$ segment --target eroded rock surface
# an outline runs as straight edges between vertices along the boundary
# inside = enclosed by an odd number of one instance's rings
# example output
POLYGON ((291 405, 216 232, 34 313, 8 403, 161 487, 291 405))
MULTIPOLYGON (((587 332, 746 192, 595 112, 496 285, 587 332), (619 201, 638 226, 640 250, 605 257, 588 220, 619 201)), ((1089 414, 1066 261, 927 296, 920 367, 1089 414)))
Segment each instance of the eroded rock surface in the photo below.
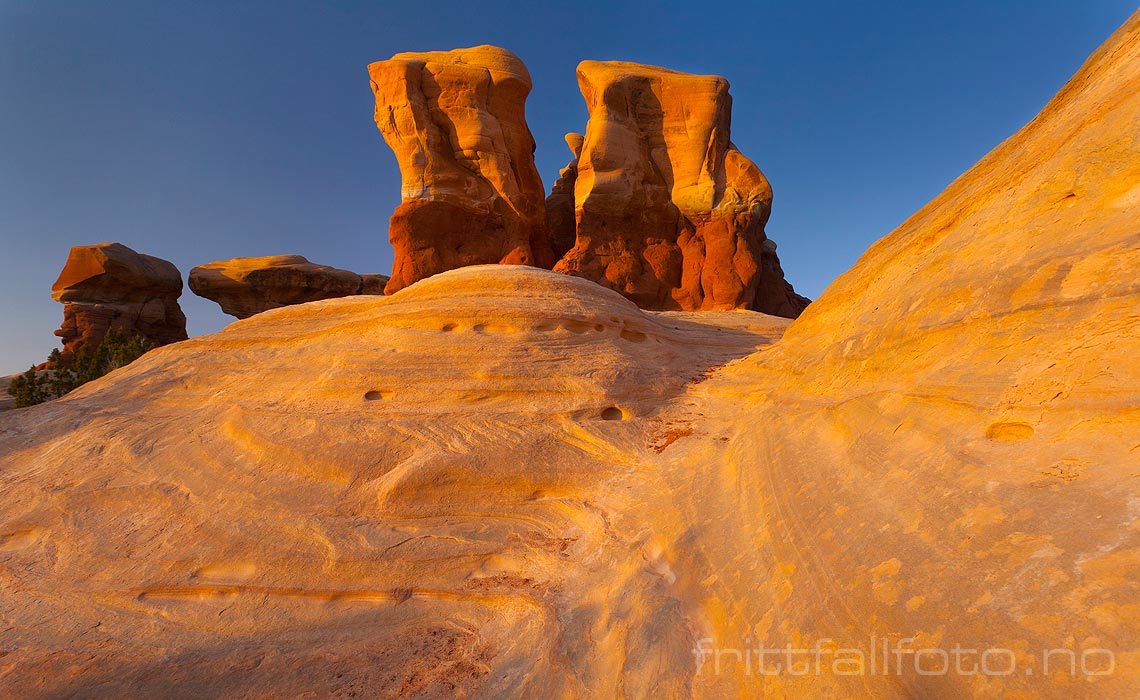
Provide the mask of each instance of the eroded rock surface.
MULTIPOLYGON (((765 226, 771 210, 772 192, 766 177, 729 140, 731 100, 726 79, 714 76, 697 76, 635 63, 584 61, 578 66, 578 81, 590 114, 584 139, 575 159, 563 173, 562 191, 573 179, 576 243, 555 269, 592 280, 621 292, 643 308, 696 310, 746 308, 789 317, 797 316, 807 304, 785 280, 773 245, 766 245, 765 226)), ((564 194, 556 192, 555 211, 565 212, 564 194)), ((558 239, 565 236, 560 228, 552 233, 558 239)))
POLYGON ((846 678, 826 663, 822 675, 746 681, 741 672, 703 679, 707 696, 771 694, 792 697, 1134 697, 1140 695, 1140 361, 1140 128, 1140 16, 1134 16, 1081 69, 1039 115, 867 252, 792 324, 777 346, 734 365, 701 386, 707 398, 692 409, 708 415, 747 414, 725 449, 696 439, 676 445, 691 452, 676 470, 698 466, 692 484, 726 479, 736 487, 702 486, 688 497, 695 532, 719 523, 735 534, 731 551, 699 544, 681 556, 717 572, 716 633, 717 639, 761 638, 772 648, 826 643, 870 652, 870 637, 913 638, 912 649, 928 649, 917 672, 913 655, 903 652, 902 672, 846 678), (980 650, 960 657, 962 671, 929 676, 941 651, 953 659, 954 648, 980 650), (987 649, 990 661, 1013 659, 991 673, 973 673, 987 649))
POLYGON ((62 339, 64 356, 70 356, 85 344, 94 347, 101 342, 108 329, 116 328, 130 334, 141 335, 154 345, 162 345, 186 339, 186 319, 177 301, 183 288, 181 274, 172 263, 152 256, 141 254, 119 243, 101 243, 94 245, 72 247, 64 267, 52 288, 52 298, 64 304, 64 320, 56 335, 62 339))
POLYGON ((373 274, 360 275, 350 271, 312 263, 301 255, 278 255, 249 258, 239 258, 211 263, 193 268, 189 276, 189 286, 196 295, 215 301, 226 313, 242 319, 270 309, 319 300, 362 294, 382 294, 388 280, 388 276, 373 274))
POLYGON ((402 202, 391 217, 389 232, 395 258, 388 294, 428 276, 462 266, 490 263, 524 264, 550 268, 554 260, 545 224, 545 192, 534 163, 534 141, 525 120, 525 100, 531 89, 531 77, 522 62, 511 52, 490 45, 449 51, 397 54, 388 60, 372 63, 368 68, 376 101, 375 122, 395 155, 402 177, 402 202))

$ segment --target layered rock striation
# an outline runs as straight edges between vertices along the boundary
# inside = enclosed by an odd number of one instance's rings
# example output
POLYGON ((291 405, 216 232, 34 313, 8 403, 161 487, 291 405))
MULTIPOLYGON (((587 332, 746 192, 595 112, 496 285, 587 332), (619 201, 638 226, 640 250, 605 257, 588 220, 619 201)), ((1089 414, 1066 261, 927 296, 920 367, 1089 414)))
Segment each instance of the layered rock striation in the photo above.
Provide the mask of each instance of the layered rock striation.
POLYGON ((215 301, 224 312, 240 319, 271 309, 314 301, 363 294, 374 295, 382 293, 389 277, 375 274, 360 275, 350 271, 312 263, 301 255, 278 255, 261 257, 239 258, 215 262, 193 268, 189 276, 189 286, 196 295, 215 301))
POLYGON ((181 274, 172 263, 152 256, 140 254, 120 243, 107 243, 72 247, 65 265, 52 287, 52 298, 64 304, 64 319, 60 329, 54 333, 62 339, 64 357, 69 357, 84 346, 97 347, 110 327, 127 333, 140 335, 154 345, 162 345, 187 339, 186 319, 177 301, 183 289, 181 274))
POLYGON ((372 63, 368 68, 375 99, 375 122, 395 155, 402 177, 402 201, 390 218, 389 237, 394 250, 394 266, 387 290, 389 294, 425 277, 462 266, 489 263, 524 264, 549 268, 555 262, 545 224, 545 193, 534 162, 535 143, 525 120, 525 100, 531 89, 531 78, 524 64, 511 52, 490 45, 449 51, 397 54, 388 60, 372 63))

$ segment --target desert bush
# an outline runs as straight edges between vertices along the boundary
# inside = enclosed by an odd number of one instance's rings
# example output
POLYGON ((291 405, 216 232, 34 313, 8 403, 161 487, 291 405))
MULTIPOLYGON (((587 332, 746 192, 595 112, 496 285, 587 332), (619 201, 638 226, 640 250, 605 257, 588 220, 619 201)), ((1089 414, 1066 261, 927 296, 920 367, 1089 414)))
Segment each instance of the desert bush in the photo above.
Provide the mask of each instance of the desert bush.
POLYGON ((49 370, 37 372, 34 366, 21 375, 13 379, 7 392, 14 397, 17 408, 35 405, 64 395, 85 384, 114 370, 129 364, 147 352, 151 346, 144 338, 136 334, 128 334, 116 329, 110 329, 99 344, 92 348, 84 345, 71 359, 65 359, 56 348, 48 357, 49 370))

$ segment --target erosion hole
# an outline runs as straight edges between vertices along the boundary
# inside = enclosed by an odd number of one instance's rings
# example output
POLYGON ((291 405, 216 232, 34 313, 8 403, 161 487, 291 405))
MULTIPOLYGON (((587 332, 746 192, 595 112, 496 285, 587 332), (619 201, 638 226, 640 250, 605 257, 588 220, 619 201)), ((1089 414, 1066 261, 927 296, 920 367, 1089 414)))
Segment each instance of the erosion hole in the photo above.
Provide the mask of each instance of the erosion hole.
POLYGON ((986 432, 986 437, 993 441, 1006 442, 1012 442, 1025 440, 1030 438, 1034 435, 1034 431, 1033 427, 1026 423, 1020 422, 1000 422, 989 425, 986 432))
POLYGON ((563 327, 572 332, 578 334, 584 333, 592 328, 591 324, 582 321, 574 320, 568 320, 563 323, 563 327))
POLYGON ((625 416, 621 408, 611 406, 605 409, 601 413, 601 418, 604 420, 623 420, 625 416))

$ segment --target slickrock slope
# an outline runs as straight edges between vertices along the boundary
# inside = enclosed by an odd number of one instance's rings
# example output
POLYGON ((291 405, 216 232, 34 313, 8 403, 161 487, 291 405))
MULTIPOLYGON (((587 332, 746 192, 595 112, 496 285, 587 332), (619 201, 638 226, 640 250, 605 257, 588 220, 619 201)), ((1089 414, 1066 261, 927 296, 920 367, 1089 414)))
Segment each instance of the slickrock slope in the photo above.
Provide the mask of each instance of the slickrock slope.
POLYGON ((101 243, 94 245, 73 247, 64 267, 52 288, 52 298, 64 304, 64 321, 55 334, 60 336, 64 345, 63 355, 71 355, 83 344, 97 345, 110 327, 141 335, 157 346, 186 339, 186 319, 177 301, 182 291, 182 278, 176 267, 166 260, 138 253, 120 243, 101 243))
POLYGON ((362 294, 383 294, 383 289, 388 280, 387 276, 371 274, 359 275, 350 271, 312 263, 301 255, 279 255, 251 258, 239 258, 211 263, 193 268, 189 275, 189 286, 196 295, 215 301, 226 313, 242 319, 270 309, 313 301, 362 294))
POLYGON ((481 697, 522 693, 535 697, 615 693, 621 683, 632 695, 688 688, 687 674, 655 665, 621 671, 650 652, 684 669, 691 663, 688 603, 675 597, 663 550, 684 528, 665 504, 644 499, 664 488, 646 464, 680 434, 654 420, 653 413, 716 367, 778 338, 788 321, 756 314, 648 315, 615 293, 584 280, 526 266, 472 266, 433 277, 390 297, 349 297, 267 311, 210 336, 162 349, 53 403, 7 414, 0 421, 0 620, 0 688, 17 695, 66 694, 85 686, 102 695, 172 694, 415 694, 481 697), (662 510, 664 530, 629 508, 662 510))
POLYGON ((395 258, 388 294, 428 276, 462 266, 489 263, 526 264, 549 268, 555 263, 545 225, 545 192, 534 162, 534 140, 525 121, 525 101, 532 85, 526 66, 511 52, 497 47, 481 46, 449 51, 397 54, 388 60, 370 64, 368 68, 376 100, 375 121, 387 144, 395 153, 402 177, 402 201, 391 218, 389 233, 395 258))
MULTIPOLYGON (((675 570, 701 564, 716 577, 701 589, 710 636, 731 645, 749 634, 773 647, 810 647, 822 638, 869 653, 872 635, 914 648, 993 650, 988 667, 1003 673, 1016 661, 1009 675, 972 673, 981 663, 979 652, 961 658, 962 673, 919 676, 912 656, 902 656, 903 675, 841 677, 825 662, 823 674, 754 679, 744 687, 775 697, 1140 697, 1140 361, 1140 16, 1134 16, 1087 63, 1035 120, 1000 146, 866 254, 794 323, 777 346, 736 364, 699 387, 693 410, 711 416, 744 415, 723 447, 702 431, 676 444, 667 479, 696 487, 682 493, 683 520, 698 534, 677 545, 675 570), (727 551, 710 534, 731 531, 736 545, 727 551), (1075 652, 1075 676, 1065 650, 1075 652)), ((699 682, 700 694, 736 693, 745 679, 739 672, 699 682)), ((925 671, 941 668, 938 655, 922 658, 925 671)))
POLYGON ((747 308, 795 318, 808 303, 785 282, 773 244, 768 243, 763 229, 771 212, 772 190, 762 172, 730 143, 731 99, 727 80, 716 76, 697 76, 634 63, 585 61, 578 66, 577 77, 590 114, 585 137, 563 179, 573 178, 576 243, 555 269, 591 279, 625 294, 643 308, 694 310, 747 308))
POLYGON ((743 312, 648 313, 589 281, 519 266, 478 266, 437 275, 389 297, 348 297, 264 312, 208 337, 168 346, 55 402, 0 415, 0 695, 324 696, 1124 698, 1140 696, 1140 283, 1140 15, 1115 34, 1037 118, 871 250, 796 322, 743 312), (734 651, 787 649, 783 652, 734 662, 734 651))

